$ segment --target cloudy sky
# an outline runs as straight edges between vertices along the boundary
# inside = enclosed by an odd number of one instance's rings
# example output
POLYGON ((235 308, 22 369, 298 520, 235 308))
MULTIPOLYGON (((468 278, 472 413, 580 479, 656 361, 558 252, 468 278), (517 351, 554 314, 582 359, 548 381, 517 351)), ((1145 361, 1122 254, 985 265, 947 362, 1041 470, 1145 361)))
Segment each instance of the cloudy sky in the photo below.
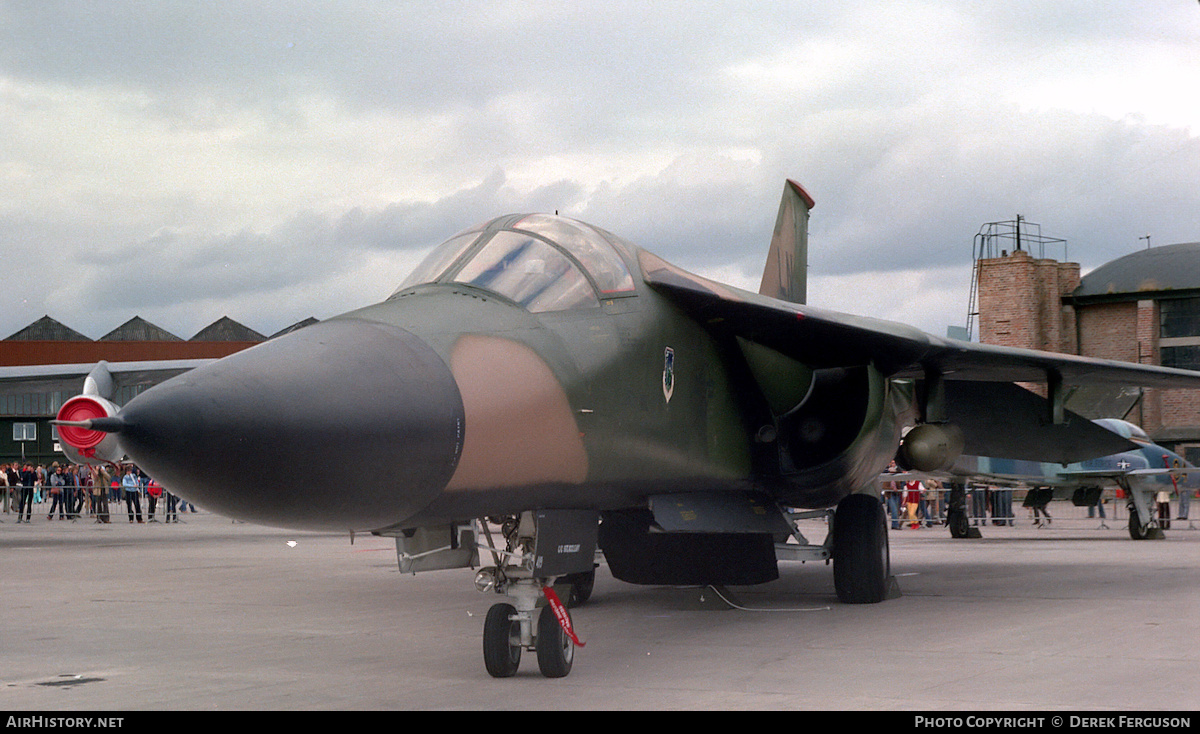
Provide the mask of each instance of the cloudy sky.
POLYGON ((817 201, 810 225, 810 303, 910 323, 936 334, 966 321, 974 237, 985 223, 1022 218, 1067 243, 1066 256, 1088 269, 1143 247, 1200 240, 1200 4, 1193 0, 974 0, 863 2, 503 2, 396 1, 230 2, 0 0, 0 300, 0 338, 47 314, 96 339, 137 314, 185 339, 225 314, 267 335, 308 316, 326 317, 385 298, 431 246, 470 225, 513 211, 557 211, 607 228, 694 272, 756 290, 784 178, 799 180, 817 201))

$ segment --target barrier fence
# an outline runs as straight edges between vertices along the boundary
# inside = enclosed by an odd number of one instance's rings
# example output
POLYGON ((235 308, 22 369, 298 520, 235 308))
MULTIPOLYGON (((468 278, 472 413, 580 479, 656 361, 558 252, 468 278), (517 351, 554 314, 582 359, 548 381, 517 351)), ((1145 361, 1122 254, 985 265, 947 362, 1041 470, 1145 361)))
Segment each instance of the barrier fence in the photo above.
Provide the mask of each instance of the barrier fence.
MULTIPOLYGON (((101 521, 105 516, 110 521, 126 520, 128 513, 124 490, 106 488, 102 502, 100 496, 92 493, 91 489, 71 488, 60 493, 58 503, 45 485, 34 488, 32 510, 27 513, 33 521, 101 521)), ((143 490, 138 492, 137 508, 141 511, 134 513, 134 522, 141 516, 143 522, 163 522, 169 517, 176 518, 184 512, 195 512, 195 507, 165 491, 159 497, 152 497, 143 490)), ((4 521, 17 519, 22 487, 0 487, 0 516, 4 521)))
MULTIPOLYGON (((1091 507, 1077 506, 1069 501, 1052 501, 1046 507, 1046 518, 1038 517, 1030 507, 1023 506, 1025 494, 1024 490, 1012 490, 1012 501, 999 504, 1009 513, 997 518, 994 512, 995 505, 987 503, 981 516, 969 490, 966 507, 970 524, 988 527, 1000 524, 1029 525, 1040 519, 1042 527, 1053 527, 1054 521, 1070 520, 1073 527, 1081 527, 1080 520, 1094 521, 1097 529, 1125 529, 1128 516, 1125 500, 1108 490, 1102 491, 1100 504, 1091 507)), ((76 488, 56 506, 46 486, 35 487, 31 518, 45 522, 53 509, 53 521, 67 519, 95 521, 104 506, 91 491, 76 488), (74 502, 70 508, 61 507, 68 502, 74 502)), ((926 491, 924 495, 925 510, 915 518, 909 516, 908 509, 902 499, 894 509, 889 501, 891 489, 882 494, 891 529, 911 529, 914 524, 924 527, 941 527, 945 525, 948 490, 926 491)), ((151 498, 143 490, 139 495, 139 504, 144 520, 150 522, 162 521, 166 518, 171 495, 167 492, 155 499, 153 512, 151 508, 151 498)), ((21 487, 0 488, 0 517, 4 520, 15 519, 18 512, 21 487)), ((128 510, 123 491, 110 488, 106 490, 107 510, 110 521, 127 520, 128 510)), ((1182 517, 1178 497, 1173 495, 1170 505, 1170 517, 1162 529, 1199 529, 1187 515, 1182 517)), ((195 512, 195 507, 178 498, 176 513, 195 512)))
MULTIPOLYGON (((1126 529, 1129 516, 1126 498, 1119 496, 1115 490, 1103 489, 1099 503, 1092 506, 1079 506, 1068 500, 1056 500, 1036 509, 1025 505, 1026 489, 1000 490, 988 489, 981 509, 976 499, 974 490, 967 490, 966 509, 970 526, 989 527, 1004 525, 1038 525, 1049 528, 1054 526, 1054 521, 1069 520, 1072 527, 1086 527, 1078 521, 1093 521, 1097 529, 1126 529)), ((912 517, 908 504, 903 501, 907 490, 884 490, 883 499, 891 529, 911 529, 914 524, 924 527, 940 527, 945 525, 949 490, 927 490, 922 493, 924 508, 918 503, 917 518, 912 517)), ((1190 505, 1200 501, 1192 496, 1186 504, 1180 504, 1178 495, 1172 494, 1167 517, 1160 516, 1157 504, 1152 503, 1151 510, 1163 529, 1199 529, 1190 518, 1190 505)))

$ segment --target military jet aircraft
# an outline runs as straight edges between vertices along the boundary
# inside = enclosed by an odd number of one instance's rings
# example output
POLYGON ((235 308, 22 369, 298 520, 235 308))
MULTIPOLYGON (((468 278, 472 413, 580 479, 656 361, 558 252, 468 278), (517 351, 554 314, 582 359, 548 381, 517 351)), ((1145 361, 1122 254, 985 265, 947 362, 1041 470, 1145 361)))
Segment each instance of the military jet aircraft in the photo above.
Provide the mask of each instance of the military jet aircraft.
POLYGON ((971 537, 964 490, 967 483, 978 482, 994 486, 1020 486, 1028 488, 1034 504, 1043 505, 1050 500, 1070 500, 1077 506, 1095 506, 1104 487, 1117 487, 1123 491, 1129 514, 1129 534, 1135 540, 1165 537, 1153 511, 1153 498, 1160 490, 1173 493, 1194 492, 1200 488, 1200 472, 1178 454, 1152 442, 1143 429, 1122 419, 1095 419, 1095 423, 1132 442, 1134 449, 1066 465, 1013 459, 962 455, 943 473, 930 475, 952 483, 951 496, 948 503, 947 523, 954 538, 971 537))
POLYGON ((613 577, 630 583, 661 585, 748 584, 770 581, 797 543, 777 544, 793 530, 792 509, 834 510, 828 539, 814 551, 832 559, 837 596, 846 603, 882 602, 892 590, 886 525, 878 493, 878 475, 900 449, 918 470, 944 469, 962 452, 1067 464, 1128 449, 1131 442, 1062 409, 1066 386, 1096 383, 1199 388, 1200 373, 944 340, 896 323, 820 310, 804 304, 808 215, 814 201, 798 183, 787 181, 759 294, 697 277, 602 229, 558 215, 505 215, 461 232, 437 247, 385 301, 320 322, 171 378, 118 407, 93 390, 63 404, 58 431, 77 461, 130 458, 170 490, 212 511, 266 525, 394 535, 403 570, 474 566, 481 550, 495 561, 476 575, 478 587, 507 596, 487 613, 483 637, 484 667, 496 678, 516 674, 522 650, 534 650, 544 676, 568 675, 576 646, 568 611, 552 585, 565 580, 572 601, 587 599, 598 546, 613 577), (1013 384, 1045 382, 1048 400, 1013 384))

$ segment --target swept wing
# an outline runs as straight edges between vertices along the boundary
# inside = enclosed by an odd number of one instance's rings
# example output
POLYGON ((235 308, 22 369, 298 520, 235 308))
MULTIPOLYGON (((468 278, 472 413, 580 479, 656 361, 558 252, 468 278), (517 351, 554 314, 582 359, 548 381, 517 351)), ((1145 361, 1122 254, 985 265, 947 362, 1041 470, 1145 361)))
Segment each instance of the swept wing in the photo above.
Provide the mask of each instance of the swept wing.
POLYGON ((942 339, 903 324, 835 312, 755 294, 695 276, 643 250, 638 257, 647 283, 713 331, 747 339, 818 370, 871 364, 888 378, 914 381, 918 385, 923 415, 931 422, 950 422, 963 430, 965 454, 1062 463, 1071 463, 1135 448, 1135 444, 1063 408, 1065 387, 1079 385, 1136 385, 1160 388, 1200 388, 1200 372, 942 339), (1047 383, 1050 399, 1043 398, 1015 383, 1047 383))

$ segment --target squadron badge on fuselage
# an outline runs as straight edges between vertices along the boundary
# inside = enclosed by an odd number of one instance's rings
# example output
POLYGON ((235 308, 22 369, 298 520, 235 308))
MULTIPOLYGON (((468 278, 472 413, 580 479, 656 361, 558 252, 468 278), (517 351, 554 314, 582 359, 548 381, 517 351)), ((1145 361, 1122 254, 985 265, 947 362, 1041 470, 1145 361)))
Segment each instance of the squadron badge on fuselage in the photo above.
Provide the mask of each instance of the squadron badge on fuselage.
POLYGON ((665 401, 669 404, 674 388, 674 350, 666 346, 664 356, 664 364, 662 378, 662 384, 665 401))

